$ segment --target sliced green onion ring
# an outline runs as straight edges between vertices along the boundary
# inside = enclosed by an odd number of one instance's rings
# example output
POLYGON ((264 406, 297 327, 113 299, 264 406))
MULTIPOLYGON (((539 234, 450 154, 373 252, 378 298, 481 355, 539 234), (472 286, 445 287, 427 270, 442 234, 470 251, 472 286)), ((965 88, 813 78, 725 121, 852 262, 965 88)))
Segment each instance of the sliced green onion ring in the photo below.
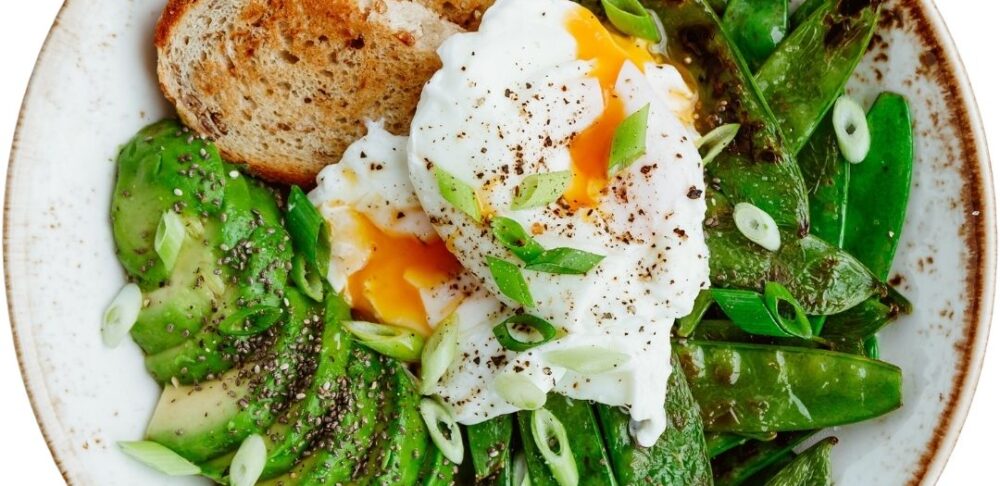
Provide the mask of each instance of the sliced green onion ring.
POLYGON ((464 447, 460 429, 458 424, 449 410, 437 400, 429 398, 423 398, 420 403, 420 413, 426 425, 432 440, 446 458, 455 464, 461 464, 464 456, 464 447))
POLYGON ((511 371, 506 371, 497 376, 494 382, 494 388, 497 394, 503 399, 512 405, 522 410, 535 410, 541 408, 545 403, 547 399, 546 392, 537 387, 530 379, 522 373, 511 371))
POLYGON ((433 172, 436 179, 439 191, 441 195, 445 200, 477 222, 482 221, 482 214, 478 198, 475 192, 474 188, 439 167, 434 167, 433 172))
POLYGON ((230 486, 254 486, 264 470, 268 456, 266 444, 262 436, 254 434, 244 439, 232 460, 229 471, 230 486))
POLYGON ((364 321, 343 321, 342 325, 349 332, 363 345, 382 355, 402 361, 411 363, 420 361, 424 345, 424 338, 415 332, 401 327, 364 321))
POLYGON ((293 281, 298 288, 307 296, 314 301, 319 302, 323 301, 323 282, 322 278, 317 271, 313 270, 311 265, 307 264, 304 255, 298 254, 293 259, 293 263, 291 275, 293 281))
POLYGON ((659 36, 659 41, 649 47, 649 51, 655 55, 664 56, 668 56, 669 53, 668 48, 668 39, 664 25, 659 15, 654 11, 650 9, 646 9, 648 13, 654 22, 659 36))
POLYGON ((456 317, 453 315, 439 323, 432 336, 425 342, 421 355, 421 381, 420 390, 422 395, 429 395, 438 382, 457 357, 459 346, 456 317))
POLYGON ((504 348, 512 351, 523 352, 548 342, 555 338, 557 331, 553 325, 538 317, 527 314, 519 314, 510 317, 493 327, 493 333, 504 348))
POLYGON ((769 312, 760 293, 750 290, 714 288, 711 290, 713 298, 718 304, 720 308, 736 327, 750 334, 774 337, 791 337, 789 333, 785 331, 769 312))
POLYGON ((154 248, 164 265, 165 269, 169 272, 174 268, 177 259, 186 237, 186 230, 183 222, 180 216, 172 210, 167 210, 162 214, 155 234, 154 243, 154 248))
POLYGON ((587 273, 603 260, 604 256, 572 248, 560 247, 543 252, 525 266, 526 270, 557 274, 563 274, 582 275, 587 273))
POLYGON ((626 168, 646 153, 646 137, 649 109, 649 103, 642 108, 625 118, 615 131, 612 140, 608 170, 609 177, 619 171, 626 168))
POLYGON ((711 162, 734 140, 740 129, 741 125, 736 123, 719 126, 697 140, 695 144, 702 156, 702 162, 704 166, 711 162))
POLYGON ((764 292, 764 302, 768 310, 785 331, 794 336, 805 339, 810 339, 813 335, 813 327, 802 307, 791 293, 782 284, 775 282, 766 282, 764 292))
POLYGON ((858 102, 846 95, 842 95, 835 103, 833 113, 833 125, 841 153, 848 162, 856 164, 861 162, 867 157, 871 144, 870 132, 865 111, 858 102))
POLYGON ((531 423, 531 429, 534 442, 549 468, 553 476, 561 486, 576 486, 579 482, 579 475, 576 462, 563 424, 556 416, 546 409, 542 408, 532 412, 531 423))
POLYGON ((518 258, 525 262, 531 262, 544 252, 544 248, 539 244, 535 240, 518 222, 512 219, 504 217, 494 217, 491 221, 491 226, 494 237, 506 248, 516 255, 518 258))
POLYGON ((572 171, 558 171, 549 173, 533 174, 525 177, 517 187, 511 206, 512 210, 519 210, 543 207, 559 199, 569 185, 572 179, 572 171))
POLYGON ((781 246, 781 236, 775 221, 768 213, 749 203, 742 202, 735 205, 733 213, 733 218, 738 230, 750 241, 772 252, 778 251, 781 246))
POLYGON ((172 450, 158 443, 150 441, 134 441, 130 442, 117 442, 124 453, 162 473, 171 476, 187 476, 200 474, 201 469, 172 450))
POLYGON ((257 335, 265 331, 277 322, 281 317, 283 313, 281 309, 275 307, 265 306, 256 306, 242 309, 230 315, 221 322, 218 327, 219 332, 224 335, 242 337, 257 335))
POLYGON ((330 256, 329 238, 325 220, 300 187, 293 185, 288 195, 287 226, 295 250, 303 255, 309 267, 316 271, 321 277, 325 277, 330 256))
POLYGON ((490 256, 486 256, 487 264, 497 286, 502 294, 525 307, 530 308, 534 306, 534 301, 527 283, 524 278, 519 267, 513 263, 497 258, 490 256))
POLYGON ((543 355, 548 362, 584 375, 598 374, 613 370, 628 363, 630 359, 629 354, 595 345, 585 345, 583 346, 548 351, 543 355))
POLYGON ((523 453, 518 453, 513 459, 512 463, 513 469, 513 486, 531 486, 531 480, 528 471, 526 460, 523 453))
POLYGON ((660 33, 649 13, 638 0, 602 0, 601 2, 605 10, 606 15, 612 24, 623 33, 656 42, 661 42, 660 33))
POLYGON ((101 328, 102 338, 105 345, 112 348, 117 347, 135 324, 141 311, 143 298, 142 293, 138 286, 133 283, 129 283, 122 287, 107 308, 104 314, 101 328))

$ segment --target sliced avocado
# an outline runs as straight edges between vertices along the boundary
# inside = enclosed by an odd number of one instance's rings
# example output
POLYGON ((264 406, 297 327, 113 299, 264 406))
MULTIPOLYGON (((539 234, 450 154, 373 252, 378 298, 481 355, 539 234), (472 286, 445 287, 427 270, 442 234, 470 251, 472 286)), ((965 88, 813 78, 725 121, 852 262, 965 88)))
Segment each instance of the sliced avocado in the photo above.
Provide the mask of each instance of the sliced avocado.
POLYGON ((351 357, 347 373, 349 386, 341 392, 341 398, 336 400, 336 406, 323 425, 323 435, 313 443, 306 459, 301 460, 292 470, 281 476, 259 483, 263 486, 319 485, 335 485, 351 483, 357 471, 363 468, 369 449, 378 429, 382 428, 379 415, 387 401, 385 392, 387 359, 364 348, 354 347, 351 351, 351 357))
POLYGON ((390 366, 389 381, 392 388, 392 399, 386 403, 392 403, 388 410, 388 420, 384 429, 376 436, 376 440, 367 462, 366 472, 358 480, 358 484, 389 485, 411 485, 416 481, 427 449, 429 435, 419 411, 420 396, 413 379, 406 366, 392 359, 390 366))
MULTIPOLYGON (((166 446, 193 462, 200 463, 230 451, 236 447, 249 435, 266 430, 282 412, 291 400, 290 395, 297 392, 295 385, 301 376, 312 373, 309 351, 315 347, 318 336, 316 328, 320 321, 317 310, 297 291, 290 289, 288 293, 289 307, 288 317, 267 331, 273 335, 273 344, 254 361, 224 375, 226 381, 212 382, 191 387, 165 387, 164 396, 173 397, 178 388, 191 393, 184 407, 175 406, 176 400, 161 398, 162 407, 157 408, 147 432, 149 438, 166 446), (222 429, 200 426, 191 430, 189 423, 200 423, 202 416, 218 417, 224 421, 222 429), (211 385, 213 390, 222 390, 231 403, 223 407, 218 392, 209 394, 207 400, 198 398, 211 385), (236 414, 222 414, 214 410, 232 411, 235 405, 236 414)), ((215 420, 209 425, 219 425, 215 420)))
POLYGON ((232 368, 245 345, 219 335, 212 327, 239 310, 261 305, 275 307, 281 303, 292 255, 288 234, 284 228, 275 195, 265 186, 243 176, 236 168, 222 161, 214 145, 195 136, 175 121, 168 120, 146 127, 121 150, 118 159, 118 177, 112 203, 113 231, 120 261, 142 290, 146 303, 132 331, 133 338, 148 355, 166 354, 154 360, 156 377, 163 383, 174 378, 185 384, 197 382, 232 368), (155 249, 155 234, 165 212, 177 213, 187 229, 175 266, 167 269, 155 249))

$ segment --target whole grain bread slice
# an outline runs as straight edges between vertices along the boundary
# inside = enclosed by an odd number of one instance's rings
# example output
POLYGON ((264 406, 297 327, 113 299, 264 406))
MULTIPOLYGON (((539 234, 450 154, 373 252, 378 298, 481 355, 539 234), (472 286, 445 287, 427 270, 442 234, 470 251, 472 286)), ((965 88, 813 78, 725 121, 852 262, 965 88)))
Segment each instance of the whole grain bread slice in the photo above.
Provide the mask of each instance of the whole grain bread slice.
POLYGON ((329 0, 170 0, 157 25, 155 39, 158 55, 158 74, 162 91, 175 106, 184 124, 215 140, 222 154, 230 161, 247 164, 253 172, 272 181, 312 186, 319 169, 338 160, 346 147, 365 132, 364 120, 384 120, 386 129, 397 134, 406 134, 423 85, 441 65, 435 50, 446 37, 462 29, 426 6, 451 8, 450 15, 477 20, 476 5, 485 5, 486 0, 459 0, 458 4, 433 0, 329 0))

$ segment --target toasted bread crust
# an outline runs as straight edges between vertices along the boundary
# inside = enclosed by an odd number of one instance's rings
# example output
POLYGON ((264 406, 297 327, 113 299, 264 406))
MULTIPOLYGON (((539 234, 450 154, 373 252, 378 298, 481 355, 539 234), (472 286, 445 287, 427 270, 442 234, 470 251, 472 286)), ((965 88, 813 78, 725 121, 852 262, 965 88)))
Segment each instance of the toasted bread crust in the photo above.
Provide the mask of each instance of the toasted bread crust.
POLYGON ((406 134, 423 85, 441 64, 434 51, 442 38, 460 29, 437 15, 402 0, 375 0, 363 11, 358 0, 171 0, 162 14, 155 33, 161 89, 186 125, 215 140, 224 157, 233 162, 246 163, 253 172, 269 180, 311 187, 321 167, 337 162, 348 144, 365 133, 364 120, 381 118, 391 133, 406 134), (403 30, 383 20, 386 15, 405 15, 403 30))

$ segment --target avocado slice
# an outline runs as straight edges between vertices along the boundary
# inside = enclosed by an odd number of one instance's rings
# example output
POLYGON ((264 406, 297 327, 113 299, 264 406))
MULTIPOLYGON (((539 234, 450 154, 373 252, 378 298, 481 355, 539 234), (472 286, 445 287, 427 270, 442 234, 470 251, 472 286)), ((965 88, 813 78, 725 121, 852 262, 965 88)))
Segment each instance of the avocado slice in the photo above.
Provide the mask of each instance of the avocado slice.
POLYGON ((274 194, 266 186, 245 177, 233 166, 223 162, 213 144, 194 135, 174 120, 166 120, 142 129, 118 154, 118 176, 112 202, 112 225, 119 258, 130 277, 141 286, 146 303, 132 331, 133 338, 148 355, 165 354, 154 361, 154 375, 162 384, 175 379, 185 384, 195 383, 232 368, 239 360, 239 350, 248 348, 237 340, 219 335, 213 328, 238 310, 258 306, 280 307, 291 260, 291 247, 274 194), (167 269, 154 249, 156 229, 165 212, 175 212, 187 229, 175 266, 167 269))
POLYGON ((285 409, 292 395, 297 393, 297 383, 303 375, 312 376, 308 351, 316 346, 318 335, 316 328, 320 320, 317 309, 297 291, 290 289, 287 294, 290 309, 287 318, 267 331, 274 343, 251 363, 228 372, 221 379, 199 385, 174 387, 167 385, 147 429, 147 438, 165 445, 192 462, 200 463, 235 449, 248 435, 266 430, 285 409))
POLYGON ((315 440, 308 455, 286 474, 258 483, 262 486, 323 485, 334 485, 351 483, 355 475, 364 465, 370 447, 380 426, 380 409, 385 410, 388 359, 361 347, 352 347, 347 373, 351 378, 341 397, 335 400, 336 405, 323 426, 324 435, 315 440))

